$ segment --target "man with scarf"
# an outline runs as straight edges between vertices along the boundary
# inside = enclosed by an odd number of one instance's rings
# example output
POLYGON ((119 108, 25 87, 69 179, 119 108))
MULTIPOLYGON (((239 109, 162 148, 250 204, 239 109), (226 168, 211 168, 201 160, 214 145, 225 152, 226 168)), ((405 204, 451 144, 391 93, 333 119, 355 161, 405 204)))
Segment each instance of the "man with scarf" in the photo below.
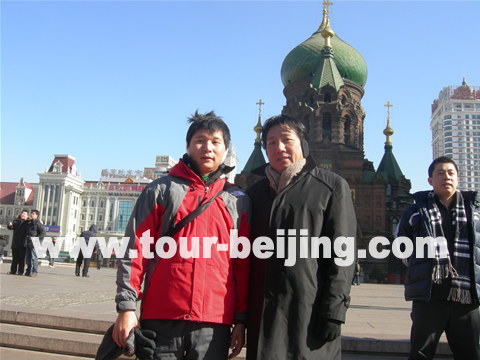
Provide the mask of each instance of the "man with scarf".
POLYGON ((349 295, 353 276, 354 258, 354 240, 357 224, 348 184, 344 179, 330 171, 318 168, 312 157, 308 155, 308 144, 305 138, 305 126, 285 114, 267 119, 262 128, 262 145, 266 151, 269 163, 253 172, 267 176, 247 189, 252 202, 251 238, 257 243, 262 236, 273 240, 274 249, 270 257, 251 254, 250 290, 248 316, 247 360, 315 360, 320 359, 337 360, 341 359, 341 329, 350 300, 349 295), (343 237, 351 238, 351 263, 340 264, 334 250, 334 243, 343 237), (313 244, 308 255, 302 254, 302 243, 307 238, 308 243, 313 237, 330 239, 330 243, 313 249, 313 244), (294 264, 285 262, 290 257, 295 259, 294 264), (313 256, 313 250, 319 251, 319 256, 313 256))
POLYGON ((411 316, 412 320, 410 360, 423 359, 433 359, 441 335, 445 331, 448 342, 456 360, 479 360, 479 333, 480 319, 478 307, 478 296, 480 289, 480 221, 480 199, 476 191, 458 191, 458 168, 454 161, 447 157, 439 157, 433 161, 428 170, 428 181, 434 190, 414 193, 415 204, 406 209, 400 221, 397 231, 397 237, 408 237, 414 243, 414 250, 411 257, 405 262, 408 267, 408 271, 405 286, 405 297, 407 301, 413 301, 411 316), (433 244, 434 256, 428 256, 426 247, 417 255, 416 240, 425 237, 431 237, 435 240, 433 244))
POLYGON ((196 113, 188 120, 191 124, 187 132, 186 141, 187 152, 167 176, 155 180, 146 187, 137 201, 124 235, 129 242, 127 253, 119 262, 117 276, 118 293, 116 297, 118 316, 113 331, 113 340, 121 347, 126 347, 129 334, 134 327, 140 326, 144 335, 135 330, 136 344, 136 355, 141 359, 215 360, 232 358, 238 355, 244 344, 248 293, 249 257, 233 258, 229 250, 231 230, 238 231, 238 236, 250 238, 249 226, 250 200, 239 188, 228 183, 225 175, 234 169, 224 164, 230 140, 230 133, 226 124, 213 111, 205 114, 196 113), (135 314, 137 300, 142 300, 140 323, 135 314), (171 250, 176 248, 175 252, 167 256, 161 254, 171 250), (128 253, 136 250, 136 258, 128 253), (162 238, 170 241, 163 244, 162 238), (229 356, 229 347, 233 350, 229 356))

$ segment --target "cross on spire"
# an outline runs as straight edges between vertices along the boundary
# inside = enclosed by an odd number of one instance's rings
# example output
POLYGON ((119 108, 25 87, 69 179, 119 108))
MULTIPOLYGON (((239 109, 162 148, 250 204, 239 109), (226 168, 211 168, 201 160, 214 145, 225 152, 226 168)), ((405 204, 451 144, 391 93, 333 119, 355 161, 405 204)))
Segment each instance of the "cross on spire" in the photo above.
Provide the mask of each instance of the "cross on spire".
POLYGON ((261 140, 260 135, 262 131, 261 116, 261 106, 265 104, 261 99, 255 104, 259 105, 259 112, 257 125, 254 127, 254 131, 258 134, 257 135, 255 142, 260 144, 261 142, 261 140))
POLYGON ((327 15, 329 12, 329 5, 333 5, 333 3, 327 0, 323 0, 324 10, 325 8, 327 15))
POLYGON ((261 115, 261 106, 265 104, 264 101, 263 103, 261 99, 255 104, 259 105, 259 118, 261 115))
POLYGON ((387 111, 388 115, 387 119, 389 120, 390 118, 390 107, 393 107, 393 104, 392 106, 388 100, 387 104, 383 105, 386 107, 387 107, 387 111))

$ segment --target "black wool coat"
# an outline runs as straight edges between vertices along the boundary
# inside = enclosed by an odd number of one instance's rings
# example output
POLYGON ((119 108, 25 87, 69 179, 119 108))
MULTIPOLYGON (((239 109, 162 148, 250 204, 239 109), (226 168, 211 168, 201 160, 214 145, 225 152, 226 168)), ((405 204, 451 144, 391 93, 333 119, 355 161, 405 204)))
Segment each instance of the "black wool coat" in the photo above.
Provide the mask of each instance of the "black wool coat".
MULTIPOLYGON (((354 257, 348 266, 340 266, 335 264, 334 240, 342 236, 353 237, 353 245, 357 226, 353 205, 348 184, 343 178, 329 171, 317 168, 312 158, 308 157, 307 162, 301 172, 292 179, 291 183, 278 194, 270 187, 268 179, 258 181, 246 190, 252 201, 251 235, 253 241, 261 236, 266 236, 273 240, 275 251, 269 259, 260 259, 251 251, 250 283, 247 340, 247 360, 280 360, 341 359, 340 336, 332 342, 319 343, 315 330, 320 318, 334 319, 343 323, 350 300, 349 294, 354 270, 354 257), (328 237, 331 241, 331 258, 324 258, 329 253, 320 249, 319 258, 312 258, 310 246, 307 258, 300 258, 300 229, 308 230, 308 244, 312 237, 328 237), (285 259, 292 254, 288 251, 288 229, 296 229, 296 237, 293 241, 296 247, 295 264, 291 266, 285 266, 285 259), (277 256, 277 228, 285 230, 285 258, 277 256)), ((354 255, 354 245, 349 249, 354 255)))
POLYGON ((24 242, 26 235, 27 224, 27 220, 22 220, 19 218, 15 218, 17 219, 13 220, 12 225, 6 227, 10 230, 13 230, 12 249, 20 248, 24 248, 25 247, 24 242))

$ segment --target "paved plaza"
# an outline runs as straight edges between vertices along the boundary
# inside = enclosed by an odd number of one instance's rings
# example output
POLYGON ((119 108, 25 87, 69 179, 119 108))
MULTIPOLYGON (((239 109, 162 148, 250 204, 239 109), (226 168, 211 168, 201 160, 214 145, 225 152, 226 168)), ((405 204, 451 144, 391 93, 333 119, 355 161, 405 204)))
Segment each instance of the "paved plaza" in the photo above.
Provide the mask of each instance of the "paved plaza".
MULTIPOLYGON (((55 269, 40 265, 38 277, 34 278, 8 274, 10 263, 0 264, 0 310, 9 310, 48 313, 69 316, 75 316, 114 322, 116 315, 114 298, 116 290, 115 280, 116 276, 116 268, 103 268, 97 271, 96 267, 90 268, 89 277, 75 277, 73 264, 56 263, 55 269)), ((410 303, 403 300, 403 285, 377 284, 362 284, 358 286, 352 286, 350 308, 347 313, 346 324, 342 326, 342 347, 345 360, 362 359, 405 359, 405 353, 408 349, 408 343, 410 328, 410 303)), ((443 336, 439 349, 439 358, 448 358, 448 347, 443 336)), ((10 350, 4 348, 1 358, 5 359, 10 350)))

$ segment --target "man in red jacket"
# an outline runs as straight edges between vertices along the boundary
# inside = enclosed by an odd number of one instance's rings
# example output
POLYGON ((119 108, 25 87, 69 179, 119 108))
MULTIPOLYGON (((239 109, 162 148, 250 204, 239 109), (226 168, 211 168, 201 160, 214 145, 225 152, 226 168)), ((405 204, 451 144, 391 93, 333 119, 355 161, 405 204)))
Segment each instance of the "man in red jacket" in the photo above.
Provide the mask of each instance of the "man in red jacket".
POLYGON ((250 212, 250 199, 238 188, 227 183, 224 175, 234 169, 223 164, 230 141, 230 133, 226 124, 212 112, 203 115, 196 112, 189 120, 190 124, 186 138, 187 152, 169 174, 150 183, 138 198, 125 234, 129 239, 128 249, 137 251, 136 257, 131 257, 127 254, 119 262, 117 277, 118 292, 116 298, 118 315, 113 332, 113 338, 117 345, 124 347, 130 331, 140 325, 143 331, 148 330, 155 332, 155 348, 152 354, 140 354, 140 358, 161 359, 193 359, 218 360, 236 357, 245 342, 246 311, 248 299, 249 258, 231 258, 230 253, 230 230, 238 230, 238 236, 249 237, 248 217, 250 212), (178 223, 200 206, 209 203, 208 207, 183 226, 178 223), (135 314, 137 300, 142 300, 140 323, 135 314), (167 236, 173 238, 167 243, 162 243, 167 236), (230 334, 230 327, 233 323, 234 327, 230 334), (229 357, 229 347, 233 349, 229 357))

